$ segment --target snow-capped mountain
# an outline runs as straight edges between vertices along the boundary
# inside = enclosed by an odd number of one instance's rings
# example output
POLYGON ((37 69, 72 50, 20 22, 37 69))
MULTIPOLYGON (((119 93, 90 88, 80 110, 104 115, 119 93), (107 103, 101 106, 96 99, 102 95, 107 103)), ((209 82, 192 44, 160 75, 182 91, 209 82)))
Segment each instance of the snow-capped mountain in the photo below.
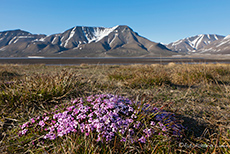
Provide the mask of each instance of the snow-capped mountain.
POLYGON ((7 31, 0 32, 0 48, 4 46, 10 45, 12 44, 21 43, 30 42, 34 40, 39 39, 43 37, 45 37, 45 35, 39 35, 28 33, 30 32, 23 31, 19 29, 15 30, 7 31))
POLYGON ((205 53, 220 54, 230 54, 230 35, 227 36, 223 39, 216 41, 215 41, 203 48, 197 51, 200 53, 205 53))
POLYGON ((62 33, 58 34, 51 35, 40 39, 35 41, 37 41, 48 42, 52 44, 57 44, 65 48, 71 48, 76 47, 82 44, 87 44, 93 42, 97 42, 107 36, 115 30, 118 26, 112 27, 113 28, 95 27, 84 27, 76 26, 78 27, 74 27, 62 33))
POLYGON ((145 38, 140 36, 129 27, 127 26, 116 26, 111 28, 97 27, 88 27, 76 26, 62 33, 55 34, 47 36, 43 35, 33 35, 27 32, 25 37, 27 38, 26 41, 19 41, 19 37, 23 38, 21 34, 16 38, 12 37, 12 38, 8 40, 8 43, 2 43, 3 40, 0 34, 0 43, 4 44, 0 48, 0 56, 8 57, 9 56, 28 56, 32 55, 45 56, 89 56, 89 57, 94 56, 100 57, 111 56, 155 56, 160 55, 164 56, 176 54, 160 43, 156 43, 149 40, 145 38))
POLYGON ((205 47, 213 42, 218 40, 222 40, 224 37, 224 36, 213 34, 200 34, 202 35, 198 35, 182 39, 175 42, 171 43, 167 45, 167 48, 171 49, 172 51, 185 52, 183 53, 192 52, 196 52, 196 51, 205 47))
POLYGON ((77 54, 80 56, 84 56, 85 53, 89 53, 87 54, 90 55, 96 51, 98 56, 156 56, 161 54, 164 55, 171 55, 176 53, 169 51, 165 46, 158 43, 153 42, 145 38, 140 36, 129 27, 127 26, 116 26, 111 28, 93 27, 79 27, 73 28, 67 31, 69 33, 73 32, 73 30, 77 31, 77 36, 80 36, 77 41, 72 42, 69 38, 68 44, 66 44, 66 40, 64 43, 59 42, 67 46, 71 46, 75 47, 71 49, 62 53, 64 56, 65 54, 72 55, 77 54))

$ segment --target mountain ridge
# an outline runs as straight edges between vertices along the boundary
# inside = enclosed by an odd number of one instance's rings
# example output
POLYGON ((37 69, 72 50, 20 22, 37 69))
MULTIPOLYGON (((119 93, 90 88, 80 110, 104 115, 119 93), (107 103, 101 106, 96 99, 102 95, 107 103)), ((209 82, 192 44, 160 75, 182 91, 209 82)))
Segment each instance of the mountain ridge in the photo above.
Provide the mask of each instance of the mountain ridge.
POLYGON ((109 28, 101 27, 94 27, 76 26, 69 29, 61 33, 53 34, 52 35, 34 34, 25 31, 15 30, 10 33, 16 32, 11 36, 5 37, 5 32, 0 32, 0 44, 5 41, 5 44, 0 45, 0 56, 6 57, 13 56, 29 56, 33 55, 42 56, 90 56, 94 57, 103 56, 121 57, 126 56, 151 56, 166 55, 166 56, 176 54, 163 45, 151 41, 139 35, 135 32, 129 27, 125 25, 120 25, 109 28), (24 41, 14 42, 14 39, 21 39, 23 36, 25 39, 24 41), (10 40, 12 44, 8 44, 10 40), (15 38, 13 37, 18 36, 15 38))
POLYGON ((230 54, 230 35, 225 37, 221 35, 213 34, 201 34, 184 38, 168 44, 169 45, 153 42, 140 35, 127 25, 118 25, 110 28, 102 27, 75 26, 60 33, 48 35, 42 34, 33 34, 22 29, 9 30, 0 32, 0 57, 12 57, 35 56, 56 57, 54 56, 73 57, 136 57, 169 56, 180 54, 184 55, 189 54, 230 54))
POLYGON ((198 53, 207 54, 230 54, 230 35, 227 35, 227 36, 220 40, 215 41, 211 43, 205 47, 201 49, 198 50, 198 53))
POLYGON ((173 51, 177 51, 183 53, 195 52, 200 49, 203 48, 208 45, 217 40, 221 40, 225 37, 224 36, 215 34, 200 34, 198 35, 197 35, 178 40, 167 45, 166 46, 173 51))

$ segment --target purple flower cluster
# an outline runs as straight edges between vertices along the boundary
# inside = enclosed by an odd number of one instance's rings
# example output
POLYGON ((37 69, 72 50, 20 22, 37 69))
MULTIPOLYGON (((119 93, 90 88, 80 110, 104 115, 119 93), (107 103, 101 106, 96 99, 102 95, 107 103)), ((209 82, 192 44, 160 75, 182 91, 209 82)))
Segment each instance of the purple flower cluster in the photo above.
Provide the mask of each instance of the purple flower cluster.
POLYGON ((103 94, 101 95, 92 95, 86 98, 85 99, 81 98, 74 100, 70 103, 65 105, 63 109, 59 109, 55 108, 55 110, 49 114, 46 114, 42 117, 33 118, 28 122, 24 123, 21 127, 20 135, 24 135, 29 132, 30 128, 33 128, 38 131, 43 132, 44 137, 42 138, 52 140, 70 133, 74 133, 79 132, 84 134, 87 136, 91 133, 96 134, 96 141, 111 141, 115 136, 119 136, 123 142, 131 141, 131 143, 138 142, 145 143, 146 139, 150 138, 154 135, 181 135, 183 126, 176 121, 175 116, 171 113, 159 110, 158 108, 148 105, 140 105, 140 103, 136 103, 126 98, 107 94, 103 94))

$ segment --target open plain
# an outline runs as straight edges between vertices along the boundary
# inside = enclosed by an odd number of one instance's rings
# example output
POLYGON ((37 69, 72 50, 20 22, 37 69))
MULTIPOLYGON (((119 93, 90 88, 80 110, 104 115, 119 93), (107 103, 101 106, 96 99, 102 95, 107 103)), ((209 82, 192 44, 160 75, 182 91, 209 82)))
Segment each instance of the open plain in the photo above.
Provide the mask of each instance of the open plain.
POLYGON ((202 153, 230 153, 230 135, 229 131, 230 125, 230 99, 229 95, 230 89, 230 65, 217 63, 215 64, 178 64, 170 62, 166 65, 157 64, 141 65, 92 65, 86 64, 66 66, 51 66, 43 64, 29 65, 5 64, 0 64, 0 114, 1 118, 0 151, 3 153, 23 153, 27 152, 38 153, 42 152, 53 153, 128 153, 202 153), (74 135, 74 133, 48 141, 41 141, 42 134, 36 133, 33 130, 22 137, 18 136, 20 130, 20 126, 34 117, 48 113, 57 105, 63 105, 77 98, 97 94, 109 94, 123 96, 132 100, 138 101, 149 104, 175 114, 178 120, 184 127, 183 138, 175 138, 168 136, 154 136, 144 143, 137 143, 121 142, 118 135, 109 144, 105 142, 95 142, 93 135, 88 137, 80 134, 74 135))

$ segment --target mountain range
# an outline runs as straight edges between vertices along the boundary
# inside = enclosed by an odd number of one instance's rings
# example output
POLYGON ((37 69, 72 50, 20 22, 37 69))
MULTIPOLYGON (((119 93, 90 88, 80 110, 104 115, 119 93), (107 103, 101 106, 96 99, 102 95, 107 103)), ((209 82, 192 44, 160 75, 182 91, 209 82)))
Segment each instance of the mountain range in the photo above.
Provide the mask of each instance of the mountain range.
POLYGON ((173 51, 176 51, 184 53, 191 52, 195 52, 207 46, 213 42, 217 40, 221 40, 225 37, 224 36, 213 34, 200 34, 202 35, 198 35, 190 37, 185 38, 169 44, 166 46, 173 51))
POLYGON ((0 33, 0 57, 14 57, 37 56, 43 56, 50 57, 54 56, 75 57, 122 57, 139 56, 143 57, 154 56, 169 56, 174 55, 177 53, 170 50, 162 44, 153 42, 139 35, 135 32, 128 26, 116 26, 111 28, 97 27, 87 27, 77 26, 72 28, 61 33, 50 35, 49 36, 43 35, 33 34, 21 30, 5 31, 0 33))
POLYGON ((230 54, 230 35, 225 36, 214 34, 203 34, 185 38, 171 43, 167 45, 153 42, 133 31, 130 27, 124 25, 120 25, 111 28, 97 27, 92 27, 76 26, 61 33, 49 35, 39 34, 34 34, 21 30, 12 30, 0 32, 0 57, 21 57, 34 56, 57 57, 146 57, 169 56, 180 54, 192 54, 196 53, 203 54, 230 54))
POLYGON ((193 54, 230 54, 230 35, 226 36, 226 37, 221 35, 211 34, 200 34, 202 35, 191 36, 193 37, 188 37, 166 45, 167 48, 173 51, 178 51, 178 53, 193 54))

